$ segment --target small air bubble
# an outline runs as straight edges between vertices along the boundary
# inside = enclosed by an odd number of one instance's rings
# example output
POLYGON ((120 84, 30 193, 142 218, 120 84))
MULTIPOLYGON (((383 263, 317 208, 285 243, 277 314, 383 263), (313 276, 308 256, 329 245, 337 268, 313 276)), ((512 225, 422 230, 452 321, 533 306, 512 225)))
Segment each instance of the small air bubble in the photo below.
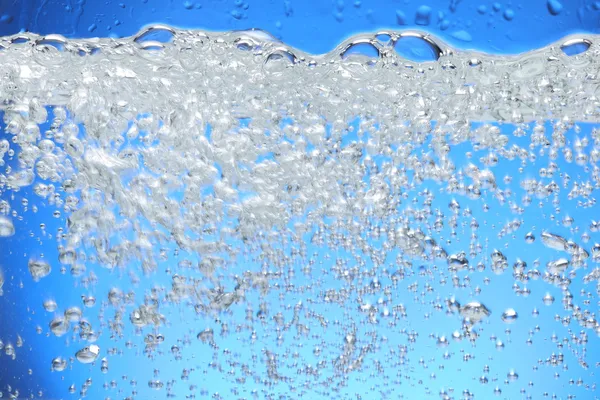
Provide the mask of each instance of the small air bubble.
POLYGON ((543 301, 544 305, 549 306, 553 304, 555 300, 554 295, 553 297, 550 293, 546 293, 543 298, 543 301))
POLYGON ((510 308, 506 310, 505 310, 502 315, 501 317, 502 321, 509 324, 513 323, 517 320, 518 316, 517 312, 514 309, 510 308))
POLYGON ((590 47, 592 43, 586 39, 573 39, 567 41, 561 45, 561 50, 568 56, 574 56, 586 52, 590 47))
POLYGON ((525 241, 527 244, 531 244, 535 242, 535 235, 531 232, 530 232, 525 235, 525 241))

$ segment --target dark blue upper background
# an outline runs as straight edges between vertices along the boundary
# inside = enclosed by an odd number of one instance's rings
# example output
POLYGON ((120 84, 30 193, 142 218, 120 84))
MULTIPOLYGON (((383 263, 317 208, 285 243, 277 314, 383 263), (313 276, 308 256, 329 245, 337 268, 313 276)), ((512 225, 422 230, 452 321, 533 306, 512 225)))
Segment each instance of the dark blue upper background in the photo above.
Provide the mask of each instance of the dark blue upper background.
POLYGON ((230 30, 252 28, 261 28, 269 31, 291 45, 313 53, 322 53, 330 50, 346 37, 354 33, 387 28, 399 29, 416 28, 428 31, 459 48, 470 48, 496 53, 518 53, 543 46, 574 32, 598 33, 600 13, 600 1, 586 0, 531 0, 513 1, 465 0, 231 0, 0 0, 0 35, 14 34, 22 30, 43 34, 58 33, 69 37, 122 36, 132 35, 145 25, 158 22, 186 28, 198 28, 210 30, 230 30))

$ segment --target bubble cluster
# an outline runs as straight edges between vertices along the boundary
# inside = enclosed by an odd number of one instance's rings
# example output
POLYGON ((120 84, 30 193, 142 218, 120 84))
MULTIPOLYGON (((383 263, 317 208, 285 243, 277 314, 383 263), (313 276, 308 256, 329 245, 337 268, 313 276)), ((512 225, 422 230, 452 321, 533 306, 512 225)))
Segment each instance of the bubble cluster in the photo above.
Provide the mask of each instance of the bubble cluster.
MULTIPOLYGON (((487 398, 493 395, 532 398, 546 397, 543 381, 562 368, 560 379, 583 379, 572 389, 587 396, 596 391, 589 348, 598 344, 597 304, 600 284, 598 224, 590 219, 597 207, 594 196, 600 184, 600 140, 597 66, 600 50, 593 38, 585 51, 569 56, 573 37, 532 53, 506 57, 459 51, 424 33, 386 31, 352 37, 326 55, 305 54, 258 30, 222 33, 178 30, 157 24, 131 38, 82 40, 24 34, 1 39, 0 96, 6 141, 1 142, 0 194, 28 201, 2 203, 0 241, 16 236, 13 221, 27 220, 33 198, 64 225, 51 240, 56 242, 55 260, 31 251, 23 266, 31 288, 56 281, 73 283, 77 302, 60 306, 50 295, 34 305, 46 318, 47 339, 64 343, 69 360, 55 354, 45 362, 55 377, 89 369, 101 372, 105 383, 62 383, 70 392, 95 398, 106 389, 106 396, 248 398, 317 398, 324 391, 345 398, 397 398, 410 386, 411 398, 487 398), (120 356, 150 359, 150 363, 119 377, 120 356), (220 394, 206 382, 231 382, 232 394, 220 394)), ((428 7, 420 7, 414 22, 426 26, 434 16, 428 7)), ((5 354, 14 357, 14 345, 5 344, 5 354)), ((548 9, 557 14, 561 8, 552 1, 548 9)), ((38 237, 50 241, 44 227, 38 237)))

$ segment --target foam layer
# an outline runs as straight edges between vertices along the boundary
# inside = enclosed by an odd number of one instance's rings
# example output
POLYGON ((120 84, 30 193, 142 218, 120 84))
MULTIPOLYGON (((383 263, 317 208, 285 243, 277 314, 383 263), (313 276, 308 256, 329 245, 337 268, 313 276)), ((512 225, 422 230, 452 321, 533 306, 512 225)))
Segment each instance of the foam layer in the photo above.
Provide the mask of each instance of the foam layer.
POLYGON ((417 32, 381 32, 375 35, 361 35, 348 39, 327 55, 310 55, 285 45, 261 30, 220 33, 178 30, 162 26, 151 26, 134 37, 119 39, 68 40, 58 35, 41 36, 22 34, 2 39, 4 86, 1 91, 5 103, 20 100, 12 98, 11 85, 28 86, 28 95, 46 104, 64 105, 78 102, 77 89, 98 87, 103 96, 102 84, 120 92, 118 99, 105 95, 105 102, 127 101, 129 110, 149 106, 131 92, 134 85, 160 104, 178 102, 182 95, 195 91, 209 97, 211 93, 236 87, 242 96, 230 100, 242 117, 253 93, 264 85, 273 88, 271 108, 276 109, 293 97, 298 105, 308 100, 323 113, 333 112, 337 103, 360 104, 363 114, 386 110, 401 119, 426 118, 442 122, 459 115, 464 119, 520 122, 539 119, 556 118, 584 121, 596 121, 599 113, 596 93, 598 81, 595 65, 600 50, 592 38, 569 37, 552 46, 518 56, 502 57, 456 50, 430 36, 417 32), (406 40, 421 42, 421 57, 438 59, 434 62, 415 63, 396 52, 406 40), (566 56, 583 47, 586 51, 574 57, 566 56))

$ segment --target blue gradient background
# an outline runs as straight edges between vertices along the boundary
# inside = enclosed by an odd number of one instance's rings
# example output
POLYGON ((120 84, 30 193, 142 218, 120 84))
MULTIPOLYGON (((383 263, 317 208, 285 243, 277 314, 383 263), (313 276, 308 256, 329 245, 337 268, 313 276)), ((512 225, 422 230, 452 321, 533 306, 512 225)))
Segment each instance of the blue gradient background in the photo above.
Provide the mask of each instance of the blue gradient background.
MULTIPOLYGON (((416 28, 427 31, 457 47, 496 53, 518 53, 543 46, 574 32, 597 33, 600 26, 600 1, 563 1, 561 13, 550 14, 546 1, 381 1, 250 1, 136 0, 132 1, 56 0, 0 0, 0 35, 9 35, 24 30, 42 34, 57 33, 70 37, 130 36, 145 25, 158 22, 180 27, 219 30, 255 28, 265 29, 291 45, 313 53, 325 53, 353 33, 378 30, 416 28), (416 16, 423 6, 430 7, 429 23, 424 25, 416 16)), ((97 308, 84 309, 79 296, 87 290, 73 287, 77 279, 59 273, 55 240, 40 235, 39 222, 44 222, 48 233, 54 235, 65 223, 64 218, 52 218, 53 208, 44 206, 28 188, 6 200, 26 218, 14 219, 17 235, 0 241, 0 265, 5 275, 4 294, 0 299, 0 339, 14 343, 19 333, 25 342, 14 362, 0 354, 0 391, 8 384, 20 387, 25 395, 43 388, 43 398, 79 398, 65 391, 74 382, 78 391, 86 377, 94 380, 88 399, 123 398, 131 394, 130 380, 135 375, 140 399, 165 398, 167 392, 150 392, 146 384, 156 367, 143 354, 142 335, 131 338, 138 347, 117 357, 109 357, 110 377, 116 379, 122 392, 102 390, 106 377, 99 372, 100 360, 93 367, 76 363, 63 374, 50 373, 50 360, 59 355, 69 358, 81 347, 79 343, 65 345, 65 339, 47 335, 51 314, 43 310, 42 301, 52 296, 59 305, 59 312, 72 305, 79 305, 97 330, 97 308), (27 270, 27 259, 41 254, 54 266, 52 274, 38 283, 33 282, 27 270), (38 213, 24 212, 21 198, 30 199, 28 207, 39 206, 38 213), (35 333, 36 324, 43 328, 41 336, 35 333)), ((485 364, 491 365, 490 383, 484 387, 474 380, 467 386, 477 399, 492 398, 492 388, 499 384, 504 391, 500 398, 515 399, 525 397, 518 391, 523 387, 537 400, 545 390, 561 399, 569 393, 586 400, 596 398, 596 392, 568 385, 565 377, 553 379, 555 371, 575 379, 581 375, 589 383, 596 383, 594 361, 600 359, 598 338, 589 330, 588 359, 592 367, 587 371, 580 370, 568 349, 563 350, 571 371, 543 366, 534 374, 530 364, 522 365, 519 360, 522 353, 528 361, 547 357, 549 352, 557 352, 555 345, 542 340, 555 331, 560 339, 582 329, 574 324, 568 328, 553 320, 555 314, 563 314, 558 289, 539 281, 530 283, 530 298, 516 297, 510 289, 513 281, 509 270, 504 276, 495 277, 490 288, 481 283, 482 275, 472 274, 472 286, 481 285, 484 289, 480 299, 492 309, 492 320, 482 328, 482 337, 475 348, 465 341, 448 346, 454 357, 462 357, 461 349, 476 356, 459 371, 439 371, 442 352, 427 335, 431 333, 449 335, 461 326, 458 318, 446 318, 446 326, 433 326, 421 317, 430 307, 420 309, 411 303, 412 293, 398 294, 397 302, 405 302, 409 311, 406 329, 418 330, 423 349, 411 355, 409 362, 419 369, 417 355, 434 360, 428 368, 412 374, 425 380, 432 393, 425 398, 438 398, 440 388, 452 386, 458 399, 465 387, 453 385, 464 381, 463 376, 478 378, 485 364), (505 327, 499 320, 502 308, 511 306, 520 313, 519 321, 510 327, 512 340, 500 354, 488 338, 493 332, 506 342, 505 327), (502 384, 510 368, 516 368, 522 377, 516 384, 502 384), (548 290, 558 299, 553 306, 543 308, 540 299, 548 290), (534 346, 524 345, 529 332, 537 324, 543 330, 534 336, 534 346), (532 319, 530 313, 534 306, 540 308, 540 317, 532 319), (534 380, 538 386, 527 388, 528 380, 534 380), (438 375, 437 380, 428 378, 432 371, 438 375), (488 360, 486 354, 494 354, 494 360, 488 360)), ((234 395, 234 387, 219 380, 219 374, 206 367, 213 353, 207 348, 208 358, 183 363, 175 361, 169 353, 170 346, 188 330, 197 354, 205 350, 196 341, 195 334, 209 325, 219 332, 214 320, 197 321, 186 310, 180 313, 173 307, 165 311, 172 325, 160 330, 167 339, 160 349, 166 354, 158 358, 162 380, 177 379, 183 366, 198 364, 189 381, 176 383, 178 398, 184 398, 188 391, 183 387, 198 384, 197 398, 210 398, 217 391, 225 399, 253 396, 248 393, 234 395)), ((497 228, 481 226, 480 237, 491 237, 487 254, 494 248, 502 248, 511 266, 518 256, 530 264, 539 257, 542 270, 547 261, 558 256, 538 243, 526 247, 522 238, 531 229, 538 235, 543 228, 577 240, 581 232, 574 232, 547 218, 553 207, 546 201, 542 207, 530 206, 515 240, 496 239, 497 228)), ((459 198, 463 209, 470 206, 480 222, 484 219, 500 225, 516 217, 489 198, 477 201, 459 198), (486 200, 493 206, 485 217, 481 206, 486 200)), ((347 399, 352 390, 374 393, 372 399, 386 398, 383 393, 390 389, 381 386, 381 376, 377 377, 368 369, 352 379, 346 392, 317 397, 347 399)), ((111 285, 130 288, 129 277, 96 268, 99 284, 87 292, 96 295, 100 304, 111 285)), ((219 343, 221 349, 228 347, 248 358, 252 354, 260 355, 261 346, 241 346, 234 333, 219 343)), ((401 379, 388 398, 416 399, 412 392, 422 393, 422 386, 401 379)), ((599 212, 596 208, 567 210, 578 226, 586 227, 590 217, 599 212)), ((115 342, 108 337, 108 330, 104 327, 99 342, 102 358, 110 347, 123 349, 126 338, 115 342)), ((469 300, 468 291, 456 292, 451 286, 441 287, 432 282, 441 299, 455 293, 463 303, 469 300)), ((505 174, 517 176, 518 161, 504 163, 505 174)), ((437 195, 434 206, 447 211, 449 197, 437 195)), ((136 288, 136 305, 152 282, 147 282, 136 288)), ((406 338, 382 327, 397 344, 406 344, 406 338)), ((339 340, 338 331, 317 332, 327 340, 339 340)), ((572 176, 577 176, 579 167, 562 163, 561 167, 572 176)), ((469 229, 462 232, 463 240, 455 249, 467 247, 469 229)), ((297 338, 306 347, 302 351, 311 352, 313 340, 297 338)), ((169 286, 169 278, 161 274, 154 282, 169 286)), ((280 399, 296 399, 298 395, 282 392, 280 399)), ((533 163, 526 172, 532 176, 540 165, 533 163)), ((582 287, 573 284, 572 291, 577 298, 582 287)), ((296 369, 281 367, 281 373, 293 374, 296 369)), ((243 318, 243 305, 233 312, 243 318)), ((126 333, 133 329, 125 315, 126 333)), ((587 249, 600 237, 594 233, 587 249)), ((335 319, 335 309, 323 312, 335 319)), ((287 298, 286 304, 294 304, 300 299, 287 298)), ((465 149, 457 148, 452 151, 459 156, 465 149)), ((263 398, 260 385, 256 385, 259 398, 263 398)), ((386 371, 395 380, 396 371, 386 371)), ((291 319, 291 309, 283 313, 291 319)), ((405 290, 408 280, 399 286, 405 290)))

